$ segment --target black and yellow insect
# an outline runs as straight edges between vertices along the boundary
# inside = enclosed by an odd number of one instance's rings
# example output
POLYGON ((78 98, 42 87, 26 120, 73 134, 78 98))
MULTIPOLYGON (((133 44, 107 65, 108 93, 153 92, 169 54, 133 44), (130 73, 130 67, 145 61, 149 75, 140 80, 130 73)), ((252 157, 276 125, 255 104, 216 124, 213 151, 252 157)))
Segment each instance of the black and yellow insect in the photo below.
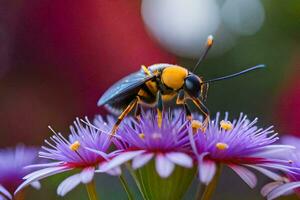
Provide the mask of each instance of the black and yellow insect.
MULTIPOLYGON (((158 124, 160 127, 162 120, 163 102, 168 101, 176 97, 177 97, 176 104, 180 104, 184 105, 188 117, 191 117, 191 113, 187 105, 186 101, 191 100, 205 117, 203 124, 203 129, 205 129, 209 121, 209 111, 203 103, 206 99, 209 83, 234 77, 250 71, 264 67, 264 65, 259 65, 231 75, 206 81, 202 78, 189 71, 185 68, 177 65, 169 64, 155 64, 148 67, 142 66, 140 70, 127 76, 116 83, 105 92, 98 102, 98 106, 104 105, 110 111, 114 113, 119 113, 119 117, 112 130, 113 135, 116 131, 121 122, 128 113, 135 109, 135 115, 139 117, 140 111, 140 104, 151 106, 157 105, 158 117, 158 124)), ((213 42, 212 36, 209 36, 201 57, 195 67, 194 71, 205 57, 213 42)))

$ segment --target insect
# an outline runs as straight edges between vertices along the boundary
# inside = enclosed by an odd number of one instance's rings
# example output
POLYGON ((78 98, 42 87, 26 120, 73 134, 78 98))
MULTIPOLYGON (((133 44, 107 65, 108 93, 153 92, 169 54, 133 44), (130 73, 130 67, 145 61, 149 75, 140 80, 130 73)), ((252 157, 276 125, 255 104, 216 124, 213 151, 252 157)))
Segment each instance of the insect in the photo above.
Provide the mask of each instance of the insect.
POLYGON ((125 77, 116 83, 107 90, 99 100, 97 105, 100 106, 105 105, 106 108, 113 113, 118 113, 119 116, 112 130, 111 135, 115 134, 118 127, 124 118, 135 108, 135 116, 138 117, 141 111, 140 105, 154 106, 157 105, 157 121, 159 126, 161 126, 162 120, 163 102, 176 98, 176 104, 184 106, 188 118, 191 119, 191 113, 186 100, 191 100, 205 117, 202 128, 205 130, 209 122, 209 111, 203 103, 206 100, 209 83, 231 78, 235 77, 253 70, 259 69, 264 67, 264 65, 258 65, 247 69, 243 71, 219 78, 209 80, 205 80, 193 73, 205 58, 209 50, 213 44, 213 37, 209 36, 199 59, 192 72, 181 66, 170 64, 155 64, 148 67, 142 66, 140 70, 125 77))

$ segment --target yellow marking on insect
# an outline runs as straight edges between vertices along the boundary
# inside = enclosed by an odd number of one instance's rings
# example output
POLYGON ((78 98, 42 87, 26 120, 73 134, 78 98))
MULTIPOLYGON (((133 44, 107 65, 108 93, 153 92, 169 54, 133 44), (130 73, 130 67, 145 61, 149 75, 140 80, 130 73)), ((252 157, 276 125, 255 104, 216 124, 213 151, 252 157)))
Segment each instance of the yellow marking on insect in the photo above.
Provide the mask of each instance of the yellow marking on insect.
POLYGON ((220 143, 222 142, 216 144, 216 148, 219 150, 225 150, 229 148, 229 146, 225 143, 220 143))
POLYGON ((169 101, 173 99, 176 95, 176 93, 174 93, 170 94, 162 95, 162 100, 165 101, 169 101))
POLYGON ((167 86, 170 88, 174 89, 172 90, 177 90, 181 88, 182 88, 185 79, 188 75, 188 71, 184 68, 179 66, 169 66, 171 67, 166 67, 163 71, 161 77, 162 82, 167 86))
POLYGON ((141 67, 145 73, 149 76, 151 76, 152 75, 149 69, 144 65, 141 66, 141 67))
POLYGON ((193 134, 197 133, 198 130, 203 127, 202 121, 201 123, 199 120, 192 120, 191 124, 192 128, 193 134))
POLYGON ((151 92, 152 94, 156 95, 156 94, 158 90, 157 85, 157 83, 151 80, 149 81, 148 81, 145 83, 148 88, 151 92))
POLYGON ((220 123, 220 127, 226 131, 229 131, 233 129, 233 126, 231 122, 229 121, 222 120, 220 123))
POLYGON ((144 133, 140 133, 139 136, 142 140, 143 139, 145 138, 145 134, 144 133))
POLYGON ((207 40, 207 44, 209 47, 213 45, 213 36, 211 35, 209 36, 208 36, 207 40))
POLYGON ((157 119, 158 127, 161 128, 162 124, 162 120, 163 118, 162 113, 158 108, 157 111, 157 119))
POLYGON ((81 145, 79 141, 76 141, 69 146, 70 150, 75 151, 77 151, 79 149, 80 145, 81 145))

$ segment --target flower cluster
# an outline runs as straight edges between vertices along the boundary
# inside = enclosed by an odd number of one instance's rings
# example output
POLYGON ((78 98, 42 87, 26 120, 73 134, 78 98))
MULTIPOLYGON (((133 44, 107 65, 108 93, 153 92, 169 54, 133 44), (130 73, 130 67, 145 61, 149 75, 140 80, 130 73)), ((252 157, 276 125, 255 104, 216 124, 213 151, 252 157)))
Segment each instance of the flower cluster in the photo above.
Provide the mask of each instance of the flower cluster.
MULTIPOLYGON (((131 173, 144 199, 181 199, 194 179, 197 171, 200 182, 206 185, 207 190, 211 191, 216 183, 216 179, 223 165, 227 166, 235 172, 252 188, 256 186, 257 178, 250 168, 256 170, 276 181, 264 187, 262 193, 272 199, 299 186, 300 169, 300 165, 286 154, 296 150, 292 144, 277 144, 278 137, 272 126, 267 128, 259 128, 257 124, 258 119, 250 120, 242 113, 238 119, 229 121, 228 112, 222 120, 219 113, 210 122, 207 128, 203 128, 203 121, 201 116, 193 113, 193 120, 186 116, 185 110, 179 110, 163 112, 161 123, 158 123, 158 115, 154 110, 142 111, 139 118, 128 117, 123 121, 115 135, 109 134, 115 122, 114 118, 109 116, 104 120, 101 116, 97 116, 92 124, 87 120, 81 120, 77 119, 71 127, 68 139, 51 129, 54 134, 49 141, 45 140, 46 144, 39 153, 39 157, 51 161, 40 164, 29 165, 25 169, 39 169, 24 177, 24 182, 16 189, 15 195, 26 186, 49 176, 68 171, 74 171, 72 175, 59 184, 57 191, 58 195, 63 196, 81 183, 86 184, 91 199, 96 199, 96 195, 91 186, 95 173, 106 173, 119 176, 130 200, 132 195, 124 178, 121 174, 121 166, 126 166, 131 173), (286 177, 282 177, 279 173, 285 173, 286 177), (282 184, 288 181, 293 185, 282 184)), ((209 199, 211 192, 204 192, 204 199, 209 199)), ((7 195, 7 191, 0 187, 0 193, 7 195)))

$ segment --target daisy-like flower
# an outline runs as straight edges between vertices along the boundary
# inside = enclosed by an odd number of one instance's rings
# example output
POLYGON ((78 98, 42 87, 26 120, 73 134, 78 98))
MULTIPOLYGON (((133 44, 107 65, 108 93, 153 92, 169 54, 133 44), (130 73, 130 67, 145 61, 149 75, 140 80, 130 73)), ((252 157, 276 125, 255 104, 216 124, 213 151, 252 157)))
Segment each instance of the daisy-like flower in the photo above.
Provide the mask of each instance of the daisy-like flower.
POLYGON ((288 159, 277 159, 273 156, 280 152, 289 151, 295 147, 287 145, 278 145, 273 143, 278 140, 277 134, 273 130, 272 126, 265 129, 256 127, 257 119, 252 121, 248 120, 246 115, 241 114, 238 120, 235 120, 231 122, 228 119, 228 113, 226 113, 224 120, 220 120, 220 114, 218 113, 215 120, 212 121, 204 134, 201 129, 193 130, 195 137, 195 143, 192 144, 197 155, 199 167, 198 169, 200 181, 207 185, 212 181, 221 164, 226 165, 239 175, 251 188, 256 187, 257 179, 253 172, 248 169, 251 168, 256 170, 275 180, 279 178, 280 176, 274 173, 273 170, 280 170, 288 172, 293 172, 294 168, 291 165, 288 159))
MULTIPOLYGON (((0 199, 4 199, 6 198, 11 199, 13 192, 17 189, 18 185, 22 183, 22 177, 31 171, 23 168, 26 166, 37 162, 37 149, 32 147, 26 147, 23 145, 19 145, 15 148, 1 149, 0 152, 0 199)), ((30 185, 39 190, 40 186, 39 182, 32 182, 30 185)))
POLYGON ((115 154, 117 155, 101 168, 104 169, 110 169, 118 166, 132 159, 132 168, 137 169, 148 163, 151 159, 155 159, 155 165, 157 173, 163 178, 166 178, 171 175, 176 165, 177 165, 187 168, 193 168, 192 150, 190 146, 188 134, 188 123, 183 112, 181 114, 177 113, 165 113, 161 127, 157 124, 157 115, 153 112, 149 112, 142 114, 139 123, 133 118, 124 121, 124 123, 120 128, 118 132, 118 137, 113 141, 119 150, 115 154))
MULTIPOLYGON (((57 194, 62 197, 81 183, 88 185, 87 189, 92 189, 88 186, 92 185, 92 181, 95 173, 99 172, 97 168, 109 160, 109 156, 106 152, 110 145, 110 141, 109 136, 101 131, 89 126, 83 126, 78 119, 70 129, 71 132, 68 139, 64 137, 59 133, 55 133, 50 139, 51 141, 44 140, 47 146, 42 146, 42 151, 39 152, 39 157, 55 161, 50 163, 31 165, 26 168, 42 168, 24 177, 25 181, 19 186, 15 193, 19 192, 22 188, 35 181, 60 173, 77 169, 76 171, 81 171, 69 177, 62 182, 60 184, 57 189, 57 194), (98 149, 96 154, 88 149, 98 149)), ((114 175, 120 174, 120 169, 115 168, 107 172, 114 175)))
MULTIPOLYGON (((292 173, 286 172, 282 177, 273 182, 267 184, 263 187, 261 191, 262 195, 267 197, 268 200, 271 200, 283 195, 288 195, 294 192, 295 193, 300 197, 300 173, 292 173)), ((296 168, 300 168, 300 138, 299 138, 292 136, 284 136, 281 140, 281 144, 291 145, 295 146, 296 150, 287 153, 282 155, 277 155, 277 157, 285 157, 289 159, 290 159, 291 165, 296 168)))
MULTIPOLYGON (((193 167, 192 149, 191 148, 188 135, 189 123, 185 117, 185 113, 173 112, 164 112, 161 127, 158 122, 156 113, 151 111, 147 112, 142 112, 139 121, 132 117, 127 118, 119 128, 117 134, 118 138, 114 138, 114 143, 118 149, 114 153, 114 157, 107 164, 101 167, 102 171, 106 171, 119 166, 126 162, 131 161, 130 165, 138 185, 141 191, 146 198, 167 199, 178 199, 184 194, 195 174, 193 167), (164 185, 168 185, 171 192, 163 191, 164 185), (181 178, 182 184, 178 184, 178 178, 181 178), (177 180, 173 180, 174 176, 177 180)), ((97 119, 95 123, 97 127, 97 119)))

